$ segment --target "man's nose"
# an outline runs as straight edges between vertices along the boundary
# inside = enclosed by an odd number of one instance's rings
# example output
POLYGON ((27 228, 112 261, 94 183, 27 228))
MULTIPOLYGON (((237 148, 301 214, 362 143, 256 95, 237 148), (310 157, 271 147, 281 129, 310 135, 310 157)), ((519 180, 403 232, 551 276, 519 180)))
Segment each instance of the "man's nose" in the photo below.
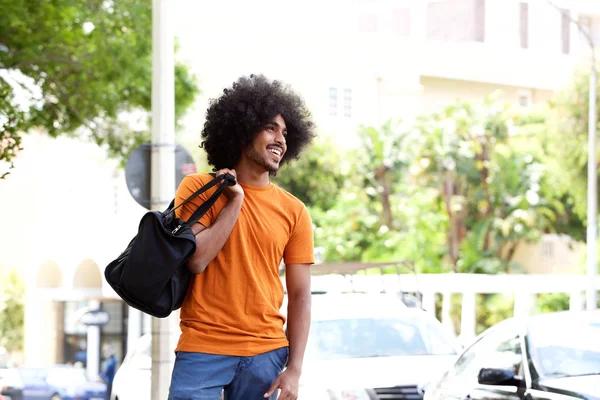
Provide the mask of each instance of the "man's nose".
POLYGON ((285 137, 282 132, 278 132, 275 138, 276 142, 277 143, 281 145, 285 145, 286 141, 285 137))

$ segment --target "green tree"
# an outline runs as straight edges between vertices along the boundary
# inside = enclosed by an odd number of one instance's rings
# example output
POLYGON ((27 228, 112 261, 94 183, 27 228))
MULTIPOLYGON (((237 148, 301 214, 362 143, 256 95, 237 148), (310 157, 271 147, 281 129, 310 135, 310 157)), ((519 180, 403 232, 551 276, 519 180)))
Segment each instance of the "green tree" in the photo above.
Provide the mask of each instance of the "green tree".
MULTIPOLYGON (((135 131, 119 118, 124 113, 150 110, 151 106, 151 93, 152 13, 150 0, 124 0, 120 1, 88 0, 20 1, 0 0, 0 139, 0 161, 11 162, 20 146, 20 135, 32 127, 40 127, 52 136, 70 134, 86 137, 107 148, 110 155, 123 157, 136 145, 148 139, 147 130, 135 131)), ((177 63, 175 69, 176 117, 180 118, 193 101, 198 90, 194 79, 184 65, 177 63)))
POLYGON ((11 351, 18 351, 23 349, 24 329, 24 283, 13 269, 6 274, 0 269, 0 285, 3 289, 0 292, 0 345, 11 351))
POLYGON ((406 261, 419 272, 437 272, 441 270, 446 224, 444 216, 440 211, 440 204, 434 191, 414 184, 407 170, 412 154, 406 142, 407 131, 403 125, 389 120, 380 127, 364 126, 359 128, 360 147, 343 158, 351 160, 350 168, 343 170, 345 184, 342 188, 334 206, 328 210, 311 209, 313 220, 317 228, 315 234, 316 245, 325 248, 325 261, 406 261))
MULTIPOLYGON (((572 200, 573 210, 584 224, 587 213, 587 172, 588 148, 589 73, 579 71, 574 75, 572 85, 560 92, 552 99, 546 125, 547 129, 542 136, 543 143, 551 157, 553 169, 556 173, 557 184, 572 200)), ((596 92, 600 94, 600 82, 596 92)), ((600 96, 596 101, 600 103, 600 96)))
POLYGON ((315 142, 303 152, 300 158, 292 161, 281 168, 274 179, 276 183, 300 199, 310 208, 317 208, 324 211, 331 209, 336 204, 340 192, 346 179, 344 174, 343 155, 336 151, 337 146, 329 140, 315 142))
POLYGON ((412 169, 419 184, 437 190, 448 219, 447 245, 450 264, 454 271, 492 273, 508 270, 515 267, 511 262, 517 247, 522 241, 537 241, 542 233, 554 230, 558 215, 564 214, 564 209, 554 194, 545 188, 549 178, 542 159, 525 144, 535 138, 535 132, 528 119, 523 119, 507 105, 499 102, 494 94, 478 105, 460 102, 447 107, 439 113, 423 117, 413 131, 411 146, 415 152, 412 169))
POLYGON ((392 200, 397 191, 395 186, 401 182, 401 178, 407 165, 407 158, 402 145, 404 137, 401 130, 402 126, 390 120, 378 128, 370 126, 363 126, 359 128, 360 147, 355 156, 356 162, 355 175, 360 178, 359 184, 369 197, 369 203, 382 217, 381 222, 389 229, 399 228, 399 222, 394 214, 392 200))

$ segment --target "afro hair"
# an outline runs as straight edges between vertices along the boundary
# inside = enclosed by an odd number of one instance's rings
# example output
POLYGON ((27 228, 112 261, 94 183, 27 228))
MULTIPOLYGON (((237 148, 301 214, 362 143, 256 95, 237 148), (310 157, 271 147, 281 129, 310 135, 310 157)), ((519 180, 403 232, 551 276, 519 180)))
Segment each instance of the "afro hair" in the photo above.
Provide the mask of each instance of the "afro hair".
POLYGON ((251 145, 255 135, 274 117, 281 114, 285 121, 288 133, 286 138, 287 150, 281 162, 282 165, 290 160, 298 158, 301 151, 311 142, 315 135, 315 126, 311 119, 311 115, 304 103, 303 99, 288 86, 278 81, 269 81, 264 75, 251 75, 247 77, 240 77, 230 88, 224 89, 223 93, 219 98, 211 100, 206 116, 206 120, 201 135, 203 140, 200 146, 206 150, 209 165, 213 166, 215 170, 226 168, 232 168, 239 162, 243 150, 251 145))

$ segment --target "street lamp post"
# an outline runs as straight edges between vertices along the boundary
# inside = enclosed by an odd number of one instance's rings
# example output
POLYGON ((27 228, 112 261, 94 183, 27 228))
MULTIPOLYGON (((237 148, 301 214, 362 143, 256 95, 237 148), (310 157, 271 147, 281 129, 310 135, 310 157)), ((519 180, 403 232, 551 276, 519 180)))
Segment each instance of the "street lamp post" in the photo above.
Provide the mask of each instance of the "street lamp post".
POLYGON ((585 38, 590 48, 591 56, 591 61, 589 81, 588 131, 587 193, 587 223, 586 240, 587 266, 588 285, 586 293, 586 306, 588 310, 597 309, 597 290, 596 286, 597 276, 597 250, 596 246, 597 236, 597 168, 596 153, 597 107, 596 100, 597 76, 595 50, 594 42, 589 32, 582 27, 580 23, 551 1, 547 2, 558 10, 561 14, 570 20, 577 28, 585 38))
MULTIPOLYGON (((595 309, 597 305, 597 290, 596 286, 597 264, 597 250, 596 246, 597 236, 597 178, 596 145, 596 90, 597 78, 595 64, 595 58, 592 54, 592 67, 590 72, 589 89, 588 154, 588 166, 587 205, 587 273, 589 280, 586 298, 587 310, 595 309)), ((592 52, 594 52, 592 44, 592 52)))
MULTIPOLYGON (((152 142, 151 165, 151 204, 153 210, 165 210, 174 194, 175 180, 175 105, 174 35, 172 20, 172 2, 168 0, 152 0, 152 142)), ((168 389, 173 359, 172 337, 173 331, 172 326, 176 314, 164 319, 152 318, 152 359, 151 382, 151 400, 165 400, 168 396, 168 389)))

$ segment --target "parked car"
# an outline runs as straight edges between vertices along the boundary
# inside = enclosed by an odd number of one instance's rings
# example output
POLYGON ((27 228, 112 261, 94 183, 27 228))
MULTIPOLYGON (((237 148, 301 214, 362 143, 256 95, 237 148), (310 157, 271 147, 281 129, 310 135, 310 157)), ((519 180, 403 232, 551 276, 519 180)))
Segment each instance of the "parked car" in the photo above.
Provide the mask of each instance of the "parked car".
POLYGON ((425 394, 425 400, 481 400, 485 399, 504 400, 552 400, 556 399, 565 400, 573 399, 600 400, 600 310, 587 312, 562 312, 539 315, 524 319, 510 319, 502 322, 484 332, 458 359, 454 365, 439 380, 428 387, 425 394))
POLYGON ((57 365, 46 368, 33 368, 23 367, 18 369, 23 383, 23 400, 105 400, 106 394, 106 386, 104 383, 88 380, 84 369, 65 365, 57 365))
POLYGON ((151 400, 151 369, 152 365, 151 350, 151 334, 145 334, 138 339, 133 349, 129 350, 117 371, 114 378, 111 394, 111 400, 151 400))
POLYGON ((23 400, 23 385, 19 375, 16 369, 12 368, 0 368, 0 400, 23 400))
POLYGON ((445 330, 439 321, 421 309, 409 308, 395 295, 373 294, 325 294, 313 296, 311 329, 307 346, 299 396, 300 400, 374 400, 378 399, 395 400, 415 400, 423 398, 418 385, 434 380, 455 361, 461 349, 455 337, 445 330))

